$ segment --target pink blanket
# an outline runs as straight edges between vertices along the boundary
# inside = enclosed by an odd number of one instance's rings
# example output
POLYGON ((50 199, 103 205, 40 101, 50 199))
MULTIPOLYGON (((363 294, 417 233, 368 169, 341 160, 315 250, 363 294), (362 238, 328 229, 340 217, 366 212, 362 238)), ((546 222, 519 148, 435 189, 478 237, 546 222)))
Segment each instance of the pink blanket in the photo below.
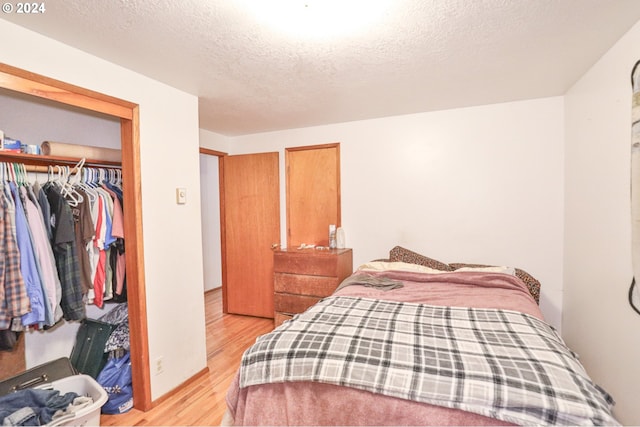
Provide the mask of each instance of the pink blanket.
MULTIPOLYGON (((312 382, 281 383, 256 386, 239 389, 237 375, 227 394, 227 405, 235 425, 510 425, 499 420, 463 411, 380 395, 356 389, 312 382)), ((403 287, 387 291, 363 286, 349 286, 337 291, 336 295, 376 298, 397 301, 425 303, 434 305, 507 309, 523 312, 542 319, 542 315, 524 283, 516 277, 498 273, 463 272, 439 274, 388 271, 384 272, 366 272, 371 275, 403 281, 403 287)))

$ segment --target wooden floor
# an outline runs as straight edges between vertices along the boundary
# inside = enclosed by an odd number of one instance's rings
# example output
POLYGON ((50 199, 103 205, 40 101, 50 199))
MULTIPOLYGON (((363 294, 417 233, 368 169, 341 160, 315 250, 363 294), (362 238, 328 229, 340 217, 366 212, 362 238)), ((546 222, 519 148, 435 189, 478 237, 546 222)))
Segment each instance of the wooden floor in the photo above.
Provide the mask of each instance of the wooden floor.
POLYGON ((256 337, 273 330, 273 320, 226 314, 222 313, 221 289, 205 293, 207 342, 207 354, 209 374, 202 376, 187 387, 172 395, 150 411, 144 412, 134 409, 122 415, 101 415, 101 426, 130 426, 139 425, 170 426, 219 425, 226 408, 225 395, 229 385, 238 367, 242 353, 254 342, 256 337))

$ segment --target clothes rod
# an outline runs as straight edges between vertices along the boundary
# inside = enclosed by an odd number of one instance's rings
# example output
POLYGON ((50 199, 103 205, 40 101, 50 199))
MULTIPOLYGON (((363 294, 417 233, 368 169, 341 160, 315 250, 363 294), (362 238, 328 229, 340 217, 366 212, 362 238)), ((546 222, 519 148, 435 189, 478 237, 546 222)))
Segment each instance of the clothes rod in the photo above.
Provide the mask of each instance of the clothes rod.
MULTIPOLYGON (((50 167, 49 166, 29 165, 24 165, 25 170, 28 172, 48 173, 50 171, 50 167)), ((76 173, 78 168, 74 167, 70 170, 70 174, 76 173)), ((56 172, 57 167, 53 166, 53 172, 56 172)))
MULTIPOLYGON (((50 171, 50 166, 34 165, 24 165, 26 172, 49 173, 50 171)), ((86 164, 81 168, 86 169, 86 168, 93 169, 120 169, 120 166, 95 166, 91 165, 87 166, 86 164)), ((77 167, 72 167, 69 173, 72 174, 77 172, 77 167)), ((53 173, 57 172, 56 166, 52 166, 53 168, 53 173)))

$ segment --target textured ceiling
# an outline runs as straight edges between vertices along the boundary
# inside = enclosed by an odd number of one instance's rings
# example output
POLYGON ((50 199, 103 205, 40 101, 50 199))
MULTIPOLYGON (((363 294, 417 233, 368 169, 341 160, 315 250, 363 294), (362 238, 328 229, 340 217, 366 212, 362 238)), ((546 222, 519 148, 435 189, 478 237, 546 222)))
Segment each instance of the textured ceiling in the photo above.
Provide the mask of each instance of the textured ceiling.
MULTIPOLYGON (((347 14, 340 8, 319 25, 334 32, 325 37, 281 31, 266 21, 269 10, 253 13, 248 6, 257 2, 264 5, 268 0, 59 0, 46 2, 46 13, 38 15, 2 14, 3 18, 198 96, 200 108, 200 127, 229 136, 403 114, 542 97, 561 95, 640 18, 640 0, 380 0, 384 10, 371 8, 361 1, 357 5, 370 22, 358 26, 350 17, 346 33, 338 31, 347 14)), ((315 13, 321 0, 273 0, 271 4, 286 2, 297 13, 315 13)), ((342 7, 357 0, 341 0, 342 7)), ((286 12, 277 10, 276 16, 282 17, 286 12)), ((296 16, 297 22, 307 17, 296 16)))

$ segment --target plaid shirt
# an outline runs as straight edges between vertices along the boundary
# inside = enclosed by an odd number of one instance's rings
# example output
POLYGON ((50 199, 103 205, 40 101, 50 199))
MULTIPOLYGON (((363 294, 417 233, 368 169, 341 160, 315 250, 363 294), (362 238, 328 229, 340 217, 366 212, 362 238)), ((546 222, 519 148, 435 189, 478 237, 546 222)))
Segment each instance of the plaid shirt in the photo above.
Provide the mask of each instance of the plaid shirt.
POLYGON ((21 316, 31 311, 30 302, 26 292, 26 287, 21 274, 20 267, 20 256, 16 240, 12 216, 14 212, 6 197, 5 192, 0 197, 0 241, 2 244, 0 251, 0 330, 9 329, 12 318, 21 316))
POLYGON ((61 306, 65 320, 80 320, 86 318, 86 312, 83 297, 79 265, 77 261, 74 228, 73 215, 68 204, 55 186, 47 183, 44 189, 51 207, 53 221, 52 226, 53 239, 52 244, 57 269, 62 288, 62 295, 61 306))

